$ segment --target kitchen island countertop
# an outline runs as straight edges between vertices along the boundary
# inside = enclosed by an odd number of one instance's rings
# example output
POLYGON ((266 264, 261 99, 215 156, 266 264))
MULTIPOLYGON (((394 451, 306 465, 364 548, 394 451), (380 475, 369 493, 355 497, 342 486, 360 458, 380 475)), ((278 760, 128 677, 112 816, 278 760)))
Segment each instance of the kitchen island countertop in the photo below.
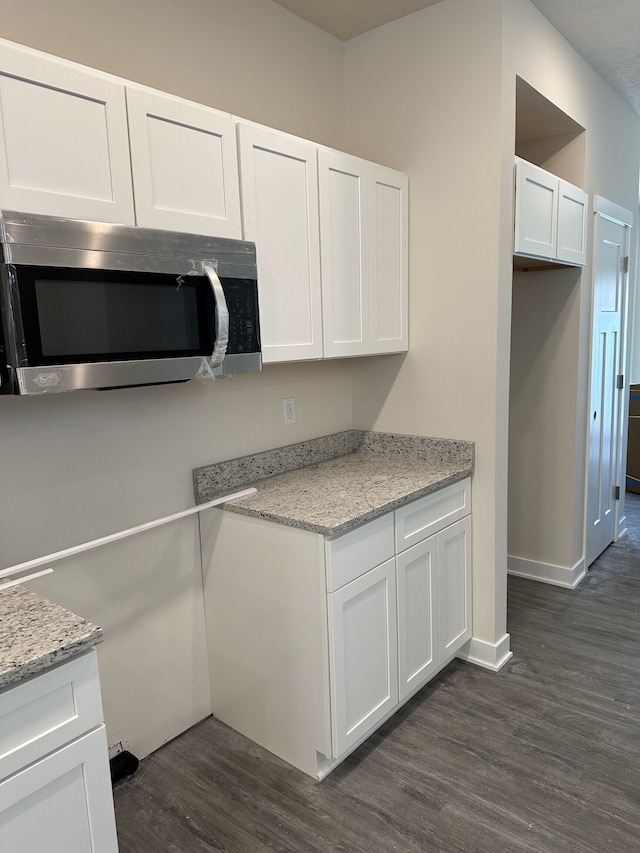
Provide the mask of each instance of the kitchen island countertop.
POLYGON ((91 649, 103 639, 102 629, 20 585, 0 591, 0 689, 12 686, 57 664, 91 649))
POLYGON ((470 476, 474 469, 474 442, 351 430, 346 432, 196 469, 194 473, 194 490, 197 503, 202 503, 239 487, 256 487, 256 494, 223 504, 223 509, 316 532, 331 537, 340 535, 402 505, 470 476))

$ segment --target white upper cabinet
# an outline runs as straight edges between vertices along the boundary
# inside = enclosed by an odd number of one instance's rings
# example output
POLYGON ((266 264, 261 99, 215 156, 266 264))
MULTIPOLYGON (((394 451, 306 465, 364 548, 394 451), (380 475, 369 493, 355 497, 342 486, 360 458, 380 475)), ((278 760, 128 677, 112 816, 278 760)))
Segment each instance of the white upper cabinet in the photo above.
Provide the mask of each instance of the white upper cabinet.
POLYGON ((264 363, 274 362, 319 359, 323 356, 318 194, 317 151, 315 144, 257 125, 240 122, 238 126, 244 237, 255 242, 257 247, 258 283, 262 351, 264 363))
POLYGON ((370 315, 371 353, 401 352, 408 350, 408 178, 400 172, 379 165, 371 165, 372 172, 370 206, 370 315))
POLYGON ((408 180, 402 173, 341 152, 319 148, 320 223, 322 267, 324 348, 325 358, 406 351, 408 347, 408 180))
POLYGON ((137 225, 239 239, 242 235, 239 192, 235 123, 231 116, 204 106, 143 87, 126 86, 126 93, 137 225))
POLYGON ((124 86, 97 72, 5 42, 0 43, 0 208, 77 218, 134 224, 134 215, 124 86))
POLYGON ((516 184, 515 207, 514 253, 575 265, 584 265, 586 261, 586 237, 588 196, 584 191, 533 164, 518 158, 516 162, 516 184))
POLYGON ((319 153, 320 209, 324 349, 325 357, 351 356, 367 354, 370 350, 369 314, 370 308, 369 261, 369 163, 356 157, 320 148, 319 153))
POLYGON ((258 125, 239 120, 238 132, 244 238, 255 241, 257 248, 260 313, 263 359, 265 363, 352 356, 405 351, 408 347, 408 290, 407 257, 408 181, 400 172, 258 125))
POLYGON ((586 261, 586 230, 588 206, 588 196, 584 191, 559 178, 558 203, 557 259, 563 262, 575 265, 584 265, 586 261))

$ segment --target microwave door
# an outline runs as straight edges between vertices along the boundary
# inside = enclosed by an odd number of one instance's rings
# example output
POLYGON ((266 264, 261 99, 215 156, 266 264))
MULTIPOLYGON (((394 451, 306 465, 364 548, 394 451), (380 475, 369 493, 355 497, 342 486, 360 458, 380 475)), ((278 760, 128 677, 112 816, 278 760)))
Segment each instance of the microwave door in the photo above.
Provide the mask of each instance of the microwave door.
POLYGON ((209 357, 214 348, 213 318, 216 308, 206 276, 178 276, 174 274, 129 272, 118 270, 71 269, 21 265, 14 270, 17 299, 12 312, 21 321, 23 333, 22 355, 15 360, 15 378, 19 394, 37 394, 71 390, 108 388, 185 381, 194 377, 204 357, 209 357))

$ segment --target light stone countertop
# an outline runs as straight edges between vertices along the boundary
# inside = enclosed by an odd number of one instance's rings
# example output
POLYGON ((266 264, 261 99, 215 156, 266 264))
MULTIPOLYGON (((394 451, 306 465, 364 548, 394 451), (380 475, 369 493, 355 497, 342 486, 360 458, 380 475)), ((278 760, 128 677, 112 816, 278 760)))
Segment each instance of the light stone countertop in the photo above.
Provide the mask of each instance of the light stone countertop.
POLYGON ((55 665, 91 649, 103 639, 102 629, 92 624, 58 605, 52 603, 24 587, 18 585, 0 591, 0 689, 12 686, 55 665))
POLYGON ((197 504, 238 488, 256 487, 257 494, 223 504, 222 509, 316 532, 333 538, 409 502, 470 476, 474 469, 474 444, 470 442, 358 431, 350 431, 194 470, 194 488, 197 504))

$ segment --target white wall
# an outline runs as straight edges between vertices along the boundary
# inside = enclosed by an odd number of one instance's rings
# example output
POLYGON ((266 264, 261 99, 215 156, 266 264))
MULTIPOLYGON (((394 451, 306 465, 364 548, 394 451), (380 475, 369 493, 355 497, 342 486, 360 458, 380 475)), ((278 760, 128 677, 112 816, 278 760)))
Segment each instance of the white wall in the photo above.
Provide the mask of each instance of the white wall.
MULTIPOLYGON (((63 395, 34 399, 0 398, 0 564, 5 567, 193 505, 191 468, 352 427, 351 383, 348 362, 288 366, 268 366, 262 374, 218 381, 211 387, 198 384, 63 395), (282 422, 282 398, 296 397, 297 424, 285 428, 282 422)), ((340 148, 344 137, 343 44, 266 0, 143 0, 88 3, 83 0, 14 3, 0 0, 3 37, 203 102, 340 148)), ((196 523, 189 520, 62 564, 51 577, 33 583, 33 588, 103 626, 106 639, 99 652, 109 742, 124 740, 135 754, 143 755, 210 712, 196 523)))
POLYGON ((410 176, 410 329, 410 349, 406 358, 360 362, 353 367, 354 418, 358 427, 474 440, 476 444, 476 472, 473 485, 474 637, 492 647, 503 639, 506 629, 506 512, 496 495, 506 491, 505 422, 497 407, 497 382, 505 382, 504 365, 499 361, 500 311, 498 300, 501 182, 501 3, 497 0, 447 0, 348 42, 346 56, 347 146, 364 156, 393 164, 410 176))

